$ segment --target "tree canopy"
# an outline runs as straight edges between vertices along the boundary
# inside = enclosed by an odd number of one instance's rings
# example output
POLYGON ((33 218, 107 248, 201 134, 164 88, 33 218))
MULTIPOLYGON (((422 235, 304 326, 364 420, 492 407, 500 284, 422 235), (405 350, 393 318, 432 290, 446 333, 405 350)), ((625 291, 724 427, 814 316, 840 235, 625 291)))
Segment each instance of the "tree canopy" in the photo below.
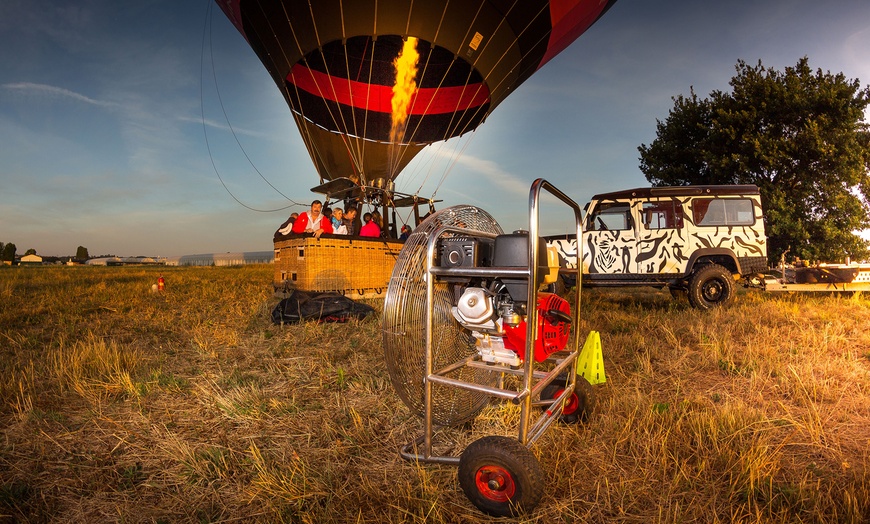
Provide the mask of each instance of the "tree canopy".
POLYGON ((692 89, 688 97, 677 96, 666 120, 657 122, 657 137, 651 144, 639 146, 640 168, 652 185, 727 184, 756 184, 761 190, 769 240, 768 255, 773 262, 789 248, 791 254, 809 260, 837 261, 849 256, 858 259, 868 257, 870 244, 853 232, 870 227, 870 129, 864 119, 870 99, 870 88, 861 86, 858 79, 849 80, 842 74, 811 70, 807 56, 781 71, 739 61, 736 66, 737 75, 730 80, 731 92, 713 91, 707 99, 700 99, 692 89))
POLYGON ((17 250, 16 244, 10 242, 5 244, 3 248, 2 255, 0 255, 0 260, 14 262, 17 250))
POLYGON ((88 250, 86 247, 82 246, 78 246, 75 258, 79 260, 85 260, 89 259, 89 255, 88 250))

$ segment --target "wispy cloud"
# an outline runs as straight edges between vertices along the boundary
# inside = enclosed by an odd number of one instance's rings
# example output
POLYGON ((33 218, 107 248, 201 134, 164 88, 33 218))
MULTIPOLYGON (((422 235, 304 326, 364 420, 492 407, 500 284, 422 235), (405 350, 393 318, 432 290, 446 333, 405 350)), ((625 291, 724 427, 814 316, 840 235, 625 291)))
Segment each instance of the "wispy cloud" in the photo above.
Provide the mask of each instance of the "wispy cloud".
POLYGON ((270 139, 275 137, 264 132, 254 131, 236 126, 231 127, 225 123, 218 122, 214 120, 206 118, 183 117, 179 117, 178 120, 187 123, 194 123, 200 125, 204 125, 208 127, 223 131, 259 138, 270 139))
POLYGON ((522 196, 527 196, 529 191, 529 182, 516 176, 500 167, 496 162, 482 159, 469 155, 465 154, 458 157, 457 163, 481 175, 491 183, 496 185, 499 189, 522 196))
POLYGON ((117 103, 109 101, 98 100, 64 88, 43 84, 23 82, 17 83, 7 83, 2 85, 3 88, 29 94, 59 98, 65 98, 101 107, 118 107, 117 103))

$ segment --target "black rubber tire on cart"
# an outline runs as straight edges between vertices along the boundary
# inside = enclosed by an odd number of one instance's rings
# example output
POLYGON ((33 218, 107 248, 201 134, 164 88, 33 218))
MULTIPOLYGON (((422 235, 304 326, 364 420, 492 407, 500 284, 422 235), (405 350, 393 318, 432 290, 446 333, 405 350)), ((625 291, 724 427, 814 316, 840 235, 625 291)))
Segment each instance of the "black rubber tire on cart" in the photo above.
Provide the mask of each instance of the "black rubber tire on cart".
POLYGON ((545 480, 544 473, 537 459, 529 449, 514 438, 499 436, 486 436, 472 443, 461 453, 458 471, 458 479, 462 490, 475 507, 486 514, 497 517, 508 516, 517 516, 532 511, 537 505, 542 497, 545 480))
MULTIPOLYGON (((581 376, 578 376, 576 381, 575 390, 567 401, 559 420, 563 424, 576 424, 586 421, 592 409, 593 397, 593 389, 588 380, 581 376)), ((561 374, 541 391, 541 400, 551 400, 556 398, 565 388, 568 378, 566 374, 561 374)))
POLYGON ((734 280, 730 271, 718 264, 709 264, 703 266, 694 272, 690 279, 688 291, 688 298, 691 305, 697 309, 708 310, 729 305, 734 300, 735 292, 734 280))

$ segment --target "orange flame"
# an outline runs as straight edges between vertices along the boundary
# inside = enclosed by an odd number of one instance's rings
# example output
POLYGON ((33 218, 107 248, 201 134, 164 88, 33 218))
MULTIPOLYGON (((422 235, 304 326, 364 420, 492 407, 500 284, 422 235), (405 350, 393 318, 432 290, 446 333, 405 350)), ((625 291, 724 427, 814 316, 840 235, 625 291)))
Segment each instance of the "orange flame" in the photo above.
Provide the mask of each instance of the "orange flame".
POLYGON ((393 88, 393 95, 391 100, 392 110, 392 125, 390 135, 390 142, 400 142, 404 137, 407 118, 413 97, 417 90, 417 86, 415 80, 419 55, 416 48, 417 38, 413 37, 408 37, 403 46, 402 50, 393 63, 396 70, 396 82, 393 88))

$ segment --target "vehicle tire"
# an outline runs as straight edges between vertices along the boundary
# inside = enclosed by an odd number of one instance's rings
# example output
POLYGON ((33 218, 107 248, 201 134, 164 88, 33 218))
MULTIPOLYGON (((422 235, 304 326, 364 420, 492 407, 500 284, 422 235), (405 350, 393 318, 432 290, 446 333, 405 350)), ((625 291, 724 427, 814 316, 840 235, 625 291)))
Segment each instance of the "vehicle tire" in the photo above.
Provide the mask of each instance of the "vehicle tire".
MULTIPOLYGON (((583 422, 587 420, 592 408, 593 396, 593 390, 591 385, 588 380, 578 375, 576 383, 575 390, 567 401, 560 416, 559 421, 565 424, 575 424, 583 422)), ((564 391, 564 387, 568 378, 566 374, 561 374, 541 391, 541 400, 550 400, 554 399, 564 391)))
POLYGON ((545 477, 539 462, 532 452, 515 438, 500 436, 486 436, 472 443, 463 452, 460 457, 458 472, 458 479, 462 490, 475 507, 490 516, 518 516, 534 509, 542 497, 545 477))
POLYGON ((734 280, 730 271, 718 264, 709 264, 703 266, 695 271, 690 280, 688 292, 688 298, 691 305, 698 309, 707 310, 717 307, 725 306, 733 302, 735 293, 734 280))

